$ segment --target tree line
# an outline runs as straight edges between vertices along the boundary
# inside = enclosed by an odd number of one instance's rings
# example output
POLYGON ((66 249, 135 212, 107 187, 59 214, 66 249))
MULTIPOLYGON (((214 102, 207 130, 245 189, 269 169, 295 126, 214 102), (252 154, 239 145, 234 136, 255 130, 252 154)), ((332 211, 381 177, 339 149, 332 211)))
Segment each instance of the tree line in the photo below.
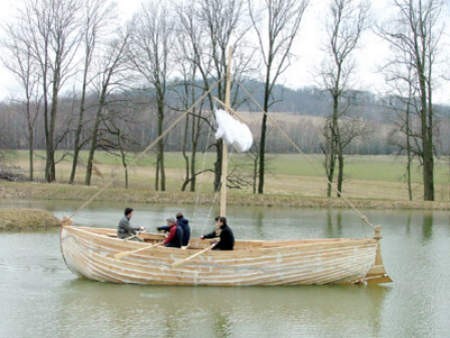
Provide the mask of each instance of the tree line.
POLYGON ((372 19, 368 0, 329 0, 324 22, 326 34, 318 79, 318 88, 310 88, 291 96, 302 106, 309 108, 322 118, 288 116, 275 113, 287 101, 279 85, 280 77, 288 71, 293 59, 293 46, 303 46, 299 34, 310 4, 307 0, 256 1, 252 0, 193 0, 166 4, 151 0, 143 3, 130 20, 124 23, 116 17, 113 2, 101 0, 25 0, 17 9, 15 19, 5 25, 2 46, 3 63, 17 79, 22 94, 1 105, 1 146, 9 148, 29 148, 30 176, 33 180, 33 149, 46 149, 45 181, 50 182, 56 180, 56 149, 65 149, 64 155, 71 159, 72 167, 69 182, 74 184, 82 148, 88 151, 84 183, 90 185, 97 149, 104 149, 118 153, 126 170, 128 151, 142 151, 152 140, 156 140, 155 190, 166 190, 165 151, 182 151, 186 166, 184 187, 193 191, 199 174, 196 160, 199 152, 213 151, 217 154, 214 169, 214 190, 220 187, 222 142, 212 137, 215 126, 211 112, 225 100, 226 72, 231 68, 232 106, 236 109, 259 112, 246 114, 257 139, 252 151, 257 192, 263 193, 267 152, 288 152, 294 150, 280 139, 286 136, 308 152, 322 152, 329 197, 335 184, 338 198, 343 190, 345 155, 351 153, 391 153, 397 151, 408 155, 408 173, 414 156, 422 163, 425 200, 434 200, 434 157, 448 152, 448 117, 433 102, 433 93, 443 25, 445 2, 438 0, 392 0, 394 17, 390 21, 378 23, 374 31, 390 45, 392 53, 383 70, 387 85, 392 87, 391 95, 374 103, 361 102, 362 94, 355 83, 356 50, 372 19), (164 131, 171 122, 188 110, 184 121, 165 136, 164 131), (272 116, 283 128, 283 136, 269 125, 272 116), (232 47, 233 57, 230 61, 226 54, 232 47), (376 112, 387 114, 389 119, 380 118, 376 112), (308 98, 316 98, 317 104, 311 104, 308 98))

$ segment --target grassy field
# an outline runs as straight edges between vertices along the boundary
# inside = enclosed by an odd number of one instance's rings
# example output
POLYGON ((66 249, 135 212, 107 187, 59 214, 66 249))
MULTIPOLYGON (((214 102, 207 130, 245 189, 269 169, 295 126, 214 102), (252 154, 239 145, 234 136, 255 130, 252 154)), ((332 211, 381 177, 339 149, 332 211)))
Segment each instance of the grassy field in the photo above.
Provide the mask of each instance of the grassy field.
MULTIPOLYGON (((390 156, 366 156, 355 155, 346 157, 344 185, 345 197, 378 201, 387 200, 403 201, 407 199, 407 190, 405 174, 405 158, 390 156)), ((284 196, 297 199, 320 198, 325 197, 326 185, 322 163, 322 156, 317 155, 269 154, 268 158, 265 194, 267 200, 275 196, 284 196)), ((135 163, 130 155, 129 175, 130 179, 130 192, 137 194, 141 191, 154 191, 154 184, 155 158, 154 154, 149 154, 135 163)), ((123 187, 124 183, 123 172, 119 158, 102 152, 96 152, 95 164, 104 177, 93 176, 93 185, 101 185, 112 180, 115 188, 123 187)), ((167 181, 167 191, 174 193, 179 192, 184 178, 184 161, 180 153, 166 153, 165 158, 167 181)), ((435 179, 436 200, 445 202, 450 201, 450 162, 448 158, 436 160, 435 179)), ((251 161, 248 156, 240 154, 230 154, 230 169, 234 168, 244 177, 251 182, 251 161)), ((26 175, 28 168, 27 151, 9 151, 4 162, 9 165, 21 168, 26 175)), ((413 174, 413 194, 414 200, 421 201, 423 192, 420 165, 415 162, 413 174)), ((57 164, 57 181, 62 184, 68 181, 71 165, 71 158, 67 158, 57 164)), ((212 168, 215 157, 214 153, 198 154, 197 163, 198 169, 212 168)), ((197 189, 204 193, 211 193, 213 174, 203 174, 199 179, 197 189)), ((35 178, 42 178, 45 164, 43 151, 38 151, 36 155, 35 166, 35 178)), ((231 196, 236 196, 237 201, 251 193, 251 185, 231 192, 231 196)), ((84 177, 84 167, 79 165, 76 181, 82 184, 84 177)), ((81 158, 83 164, 86 160, 87 153, 83 152, 81 158)), ((74 191, 74 186, 67 186, 67 190, 74 191)))

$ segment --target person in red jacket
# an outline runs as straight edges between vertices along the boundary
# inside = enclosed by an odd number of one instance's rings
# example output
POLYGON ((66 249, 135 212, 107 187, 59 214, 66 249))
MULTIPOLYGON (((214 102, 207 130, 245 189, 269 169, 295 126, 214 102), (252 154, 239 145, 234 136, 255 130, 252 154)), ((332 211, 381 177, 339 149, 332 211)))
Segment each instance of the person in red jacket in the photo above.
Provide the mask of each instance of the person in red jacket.
POLYGON ((165 221, 167 221, 167 225, 169 226, 169 230, 168 235, 163 244, 167 247, 174 247, 179 248, 182 246, 182 242, 183 234, 181 227, 177 225, 177 221, 173 218, 169 218, 165 221))

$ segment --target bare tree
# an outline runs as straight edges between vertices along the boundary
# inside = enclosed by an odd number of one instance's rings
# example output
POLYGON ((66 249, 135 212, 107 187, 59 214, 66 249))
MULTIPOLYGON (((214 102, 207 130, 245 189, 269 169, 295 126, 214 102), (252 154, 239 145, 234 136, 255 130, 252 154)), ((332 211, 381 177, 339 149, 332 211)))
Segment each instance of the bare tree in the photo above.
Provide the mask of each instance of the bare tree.
POLYGON ((411 173, 413 158, 420 154, 420 149, 417 128, 415 128, 418 110, 417 97, 417 88, 414 83, 413 71, 411 62, 401 66, 395 62, 389 63, 383 67, 387 82, 389 85, 391 94, 387 97, 389 109, 395 112, 393 124, 395 125, 390 137, 390 141, 399 149, 399 153, 406 154, 407 161, 406 164, 406 177, 409 201, 413 199, 412 188, 412 180, 411 173))
MULTIPOLYGON (((164 128, 164 120, 167 108, 166 105, 167 83, 169 75, 172 70, 171 59, 171 53, 174 41, 173 26, 173 20, 167 8, 160 3, 153 1, 142 6, 139 12, 135 14, 131 24, 131 37, 129 50, 131 62, 135 68, 145 80, 155 91, 155 96, 157 108, 157 122, 158 136, 162 135, 164 128)), ((166 179, 164 157, 164 139, 162 138, 158 141, 157 150, 157 156, 155 182, 155 190, 166 191, 166 179)))
POLYGON ((64 83, 73 73, 73 62, 78 45, 78 30, 79 20, 77 16, 80 5, 79 0, 25 0, 24 9, 19 12, 19 19, 17 23, 22 29, 29 44, 32 57, 38 65, 39 75, 43 98, 43 111, 46 147, 46 157, 45 178, 48 183, 56 180, 55 153, 58 142, 66 135, 64 131, 60 132, 56 130, 57 124, 59 95, 64 83))
MULTIPOLYGON (((202 128, 207 122, 203 114, 203 102, 201 102, 198 107, 192 107, 190 114, 186 115, 182 143, 182 154, 185 161, 185 178, 181 188, 183 192, 189 184, 189 190, 193 192, 196 187, 197 176, 205 171, 203 170, 197 173, 197 156, 202 128), (189 148, 190 150, 190 154, 188 154, 189 148)), ((196 81, 196 65, 188 61, 184 62, 181 60, 179 61, 182 78, 178 92, 182 105, 183 110, 189 109, 196 101, 198 95, 202 89, 195 85, 196 81)))
POLYGON ((104 132, 98 142, 99 148, 111 154, 120 158, 124 173, 124 186, 127 190, 129 186, 128 163, 128 153, 133 147, 138 145, 138 144, 132 135, 132 128, 137 122, 133 117, 134 113, 133 108, 129 105, 130 102, 127 98, 125 101, 110 105, 108 111, 109 112, 107 118, 103 120, 104 132))
MULTIPOLYGON (((177 22, 177 45, 179 49, 180 55, 177 60, 182 77, 180 85, 182 89, 178 91, 183 110, 189 108, 195 102, 198 95, 207 89, 206 86, 202 86, 201 78, 207 79, 212 58, 208 58, 206 65, 202 60, 203 51, 202 40, 204 36, 203 28, 198 23, 198 18, 196 15, 196 7, 187 5, 189 6, 176 6, 177 22)), ((189 184, 189 191, 195 191, 196 187, 197 176, 204 171, 197 172, 197 156, 200 134, 201 134, 203 115, 203 101, 199 107, 192 107, 192 113, 187 115, 185 121, 182 152, 185 162, 185 178, 181 188, 183 192, 189 184), (188 153, 188 148, 191 149, 189 157, 188 153)))
POLYGON ((265 160, 267 124, 267 115, 271 106, 274 102, 272 95, 273 89, 280 75, 287 70, 290 64, 291 51, 294 40, 299 30, 302 19, 309 2, 308 0, 266 0, 262 9, 255 6, 255 1, 248 0, 249 12, 253 27, 258 39, 258 43, 264 65, 264 81, 265 85, 264 92, 263 113, 259 151, 258 193, 262 194, 264 190, 265 160))
POLYGON ((80 101, 77 122, 75 128, 75 136, 73 144, 73 156, 72 167, 69 180, 69 183, 74 183, 78 161, 79 153, 86 140, 82 140, 82 130, 85 124, 86 98, 88 87, 92 81, 92 76, 90 73, 93 58, 100 39, 104 38, 103 30, 110 21, 113 7, 111 1, 97 0, 84 0, 83 6, 82 31, 82 45, 84 49, 80 101))
POLYGON ((108 111, 107 107, 108 103, 108 99, 116 88, 121 85, 122 74, 126 69, 126 52, 128 40, 128 34, 125 35, 112 40, 109 46, 105 51, 100 67, 100 71, 98 75, 97 106, 94 119, 90 141, 89 151, 86 170, 85 181, 86 186, 91 184, 92 172, 95 164, 93 164, 95 152, 98 147, 98 141, 101 122, 107 119, 108 111))
POLYGON ((433 96, 434 80, 436 71, 434 66, 439 52, 439 44, 443 27, 440 20, 441 11, 444 3, 440 0, 394 0, 396 11, 395 18, 392 25, 385 24, 380 30, 380 34, 390 45, 397 57, 393 62, 402 65, 410 65, 413 70, 414 86, 417 90, 420 127, 421 151, 419 155, 423 166, 423 176, 424 200, 434 200, 435 196, 434 189, 434 145, 433 132, 435 127, 434 123, 433 96))
POLYGON ((31 52, 31 48, 23 33, 22 29, 11 24, 6 26, 6 33, 7 39, 3 42, 7 52, 2 56, 3 63, 9 71, 13 73, 15 77, 18 81, 23 91, 23 112, 25 116, 29 156, 29 179, 33 182, 34 176, 34 145, 36 121, 39 115, 39 110, 41 98, 38 88, 39 82, 39 74, 37 71, 37 66, 31 52))
MULTIPOLYGON (((213 170, 203 168, 197 171, 197 157, 202 133, 206 128, 212 128, 211 124, 208 120, 204 110, 204 101, 200 102, 197 106, 192 106, 203 93, 205 87, 202 83, 202 78, 201 73, 208 73, 209 65, 202 66, 201 57, 203 53, 201 52, 202 26, 198 25, 194 7, 187 7, 180 6, 175 8, 177 16, 177 51, 176 61, 178 71, 181 75, 181 79, 175 87, 181 105, 181 109, 184 110, 191 108, 191 113, 186 116, 183 134, 182 147, 182 154, 185 161, 185 178, 180 190, 185 191, 188 186, 190 191, 195 191, 196 188, 197 176, 201 174, 213 170)), ((212 57, 207 59, 211 61, 212 57)))
POLYGON ((332 183, 334 178, 337 161, 338 166, 337 189, 337 195, 339 198, 342 191, 344 164, 344 150, 347 145, 348 136, 344 138, 341 128, 344 125, 338 121, 349 111, 349 100, 345 101, 345 93, 349 86, 349 82, 354 71, 354 62, 352 57, 366 24, 368 11, 368 7, 367 2, 356 0, 332 0, 330 6, 330 13, 327 17, 327 35, 326 56, 323 67, 322 78, 324 88, 330 93, 332 100, 332 110, 330 115, 327 119, 324 130, 325 145, 321 148, 325 155, 325 166, 327 178, 327 196, 331 197, 332 183))
MULTIPOLYGON (((220 101, 225 102, 225 94, 226 82, 225 75, 229 66, 227 58, 229 48, 232 47, 234 51, 238 51, 246 31, 242 21, 243 13, 243 0, 201 0, 190 2, 184 7, 177 11, 188 45, 192 52, 190 59, 196 66, 203 83, 203 90, 208 91, 214 83, 217 83, 217 89, 214 93, 220 101)), ((240 61, 234 63, 231 82, 233 87, 248 69, 251 56, 246 53, 240 54, 236 52, 233 58, 240 61)), ((218 140, 214 145, 216 152, 216 160, 214 164, 214 190, 217 191, 220 187, 222 172, 222 141, 218 140)), ((210 111, 213 111, 216 103, 211 92, 208 97, 210 111)), ((236 103, 236 95, 233 95, 232 106, 236 103)), ((236 88, 233 93, 236 94, 236 88)))

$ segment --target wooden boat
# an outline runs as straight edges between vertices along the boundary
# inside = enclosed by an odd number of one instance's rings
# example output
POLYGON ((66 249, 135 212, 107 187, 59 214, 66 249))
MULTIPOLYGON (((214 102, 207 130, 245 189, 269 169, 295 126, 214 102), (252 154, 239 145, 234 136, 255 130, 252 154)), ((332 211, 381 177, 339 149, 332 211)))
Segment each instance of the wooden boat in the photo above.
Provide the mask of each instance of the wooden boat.
POLYGON ((350 239, 346 238, 275 241, 253 240, 236 242, 235 250, 231 251, 208 250, 210 242, 194 238, 186 250, 181 249, 153 246, 163 238, 157 234, 142 235, 145 242, 117 239, 114 229, 83 227, 72 226, 66 223, 61 228, 61 248, 64 259, 69 269, 75 273, 92 280, 104 282, 161 285, 198 285, 221 286, 342 284, 371 283, 382 283, 391 281, 384 269, 379 250, 379 238, 350 239))
MULTIPOLYGON (((154 246, 161 237, 157 235, 144 235, 145 242, 128 241, 117 238, 114 230, 72 226, 70 219, 63 222, 61 230, 61 248, 66 264, 74 272, 92 280, 122 283, 172 285, 209 285, 213 286, 329 284, 382 283, 391 281, 384 268, 380 252, 380 227, 375 227, 375 238, 353 239, 348 238, 277 241, 237 241, 233 251, 212 251, 209 242, 198 239, 192 239, 187 250, 154 246)), ((227 111, 216 112, 216 120, 218 124, 218 133, 223 140, 222 153, 222 173, 227 173, 227 145, 242 141, 238 148, 248 149, 253 141, 247 126, 227 115, 230 111, 230 81, 227 81, 225 107, 227 111), (239 139, 250 134, 250 143, 247 137, 239 139)), ((221 176, 220 205, 220 216, 226 216, 226 174, 221 176)), ((227 79, 231 78, 229 73, 231 67, 227 67, 227 79)), ((146 150, 156 143, 157 138, 146 150)))

